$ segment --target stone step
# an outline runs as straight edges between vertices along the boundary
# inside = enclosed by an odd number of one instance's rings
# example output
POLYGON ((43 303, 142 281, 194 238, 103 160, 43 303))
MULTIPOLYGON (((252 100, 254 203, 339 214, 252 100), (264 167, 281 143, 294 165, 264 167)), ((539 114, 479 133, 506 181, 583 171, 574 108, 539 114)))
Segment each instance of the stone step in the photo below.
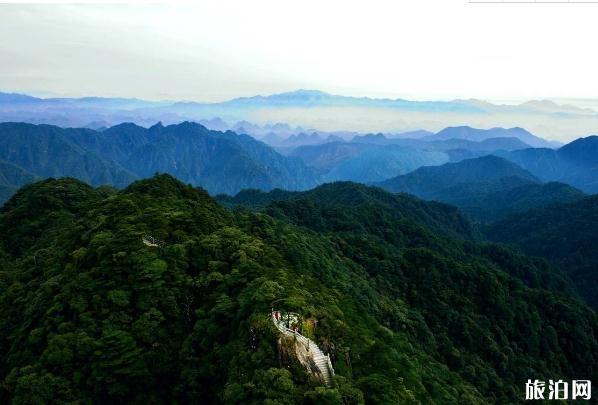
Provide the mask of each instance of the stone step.
POLYGON ((286 328, 283 322, 278 321, 272 316, 275 325, 284 335, 295 338, 298 341, 305 345, 309 350, 311 357, 319 371, 325 384, 328 386, 332 386, 332 377, 334 373, 330 365, 328 356, 321 351, 315 342, 299 333, 286 328))

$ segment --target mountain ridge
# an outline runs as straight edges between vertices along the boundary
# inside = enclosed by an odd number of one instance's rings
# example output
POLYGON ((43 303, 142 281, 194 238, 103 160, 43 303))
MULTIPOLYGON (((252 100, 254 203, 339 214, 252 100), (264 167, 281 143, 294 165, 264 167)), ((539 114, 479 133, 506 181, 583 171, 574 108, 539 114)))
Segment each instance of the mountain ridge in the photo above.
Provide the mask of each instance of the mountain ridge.
POLYGON ((503 158, 490 155, 479 158, 468 159, 455 163, 450 163, 440 166, 423 167, 405 175, 374 184, 392 192, 406 192, 428 200, 435 200, 454 205, 473 217, 484 222, 490 222, 507 216, 515 212, 551 204, 575 201, 583 197, 584 193, 568 185, 554 182, 544 184, 528 171, 503 158))
MULTIPOLYGON (((533 132, 554 138, 567 134, 571 138, 589 133, 598 121, 598 112, 566 106, 553 105, 547 109, 545 104, 509 105, 482 102, 478 100, 420 101, 395 98, 354 97, 331 94, 319 91, 296 91, 263 96, 243 97, 221 101, 210 102, 150 101, 122 97, 40 98, 15 95, 0 94, 0 121, 24 121, 74 127, 83 127, 95 123, 101 123, 105 127, 129 120, 146 126, 160 120, 169 124, 187 120, 208 122, 218 117, 228 122, 257 121, 261 124, 281 122, 314 130, 334 132, 349 128, 360 133, 375 132, 395 133, 419 129, 437 131, 442 128, 468 122, 487 128, 491 125, 509 127, 525 127, 533 132), (400 124, 388 113, 390 109, 413 115, 408 124, 400 124), (286 109, 309 109, 311 114, 287 114, 286 109), (376 119, 368 119, 364 109, 375 112, 376 119), (354 109, 347 115, 337 112, 354 109), (7 100, 19 98, 19 102, 11 103, 7 100), (438 116, 439 111, 445 114, 442 118, 438 116), (351 117, 362 117, 359 121, 351 117), (570 126, 574 122, 579 125, 570 126)), ((223 124, 214 122, 217 127, 223 124)))
POLYGON ((77 177, 94 185, 107 184, 123 187, 138 178, 151 176, 156 172, 172 173, 182 180, 206 188, 213 193, 238 191, 243 188, 256 187, 266 189, 281 187, 296 189, 314 187, 318 182, 318 176, 299 160, 282 156, 266 145, 246 135, 239 135, 230 131, 224 132, 211 131, 196 123, 184 122, 179 124, 166 126, 157 123, 148 129, 132 123, 123 123, 101 131, 19 123, 0 123, 0 158, 42 177, 77 177))

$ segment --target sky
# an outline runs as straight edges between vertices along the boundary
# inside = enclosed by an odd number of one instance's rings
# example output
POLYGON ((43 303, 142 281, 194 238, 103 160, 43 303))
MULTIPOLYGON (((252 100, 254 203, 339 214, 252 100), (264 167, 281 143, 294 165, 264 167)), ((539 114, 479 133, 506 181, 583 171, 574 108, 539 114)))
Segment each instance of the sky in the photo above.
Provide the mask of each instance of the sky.
POLYGON ((219 0, 172 4, 40 5, 0 4, 0 90, 40 95, 81 96, 119 96, 158 100, 220 101, 240 96, 264 95, 300 89, 317 89, 335 94, 429 100, 476 98, 492 101, 511 101, 547 98, 591 106, 598 106, 598 58, 595 26, 598 4, 469 4, 467 0, 319 1, 237 1, 219 0))

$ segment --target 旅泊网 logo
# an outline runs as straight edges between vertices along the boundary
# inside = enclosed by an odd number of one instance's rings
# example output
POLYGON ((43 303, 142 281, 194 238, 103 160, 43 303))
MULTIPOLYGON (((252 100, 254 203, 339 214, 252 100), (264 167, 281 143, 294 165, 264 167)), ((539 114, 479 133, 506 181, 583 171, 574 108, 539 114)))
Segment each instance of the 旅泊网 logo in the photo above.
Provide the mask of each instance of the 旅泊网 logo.
POLYGON ((525 386, 525 399, 530 400, 591 400, 591 380, 572 380, 571 383, 560 379, 558 380, 549 380, 547 384, 545 381, 529 379, 525 386))

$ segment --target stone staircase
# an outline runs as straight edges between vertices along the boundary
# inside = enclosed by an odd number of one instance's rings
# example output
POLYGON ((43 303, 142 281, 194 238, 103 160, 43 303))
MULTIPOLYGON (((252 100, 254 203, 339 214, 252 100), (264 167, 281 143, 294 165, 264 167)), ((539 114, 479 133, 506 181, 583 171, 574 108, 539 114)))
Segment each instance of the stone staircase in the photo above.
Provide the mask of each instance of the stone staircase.
POLYGON ((165 242, 162 241, 151 236, 146 234, 142 236, 142 241, 146 246, 163 248, 165 246, 165 242))
POLYGON ((284 335, 288 337, 295 338, 310 354, 311 359, 317 368, 321 376, 323 381, 326 386, 332 386, 334 374, 334 370, 331 363, 329 355, 323 353, 314 341, 304 336, 298 332, 288 328, 286 326, 282 320, 277 320, 273 311, 272 316, 272 320, 279 331, 284 335))

